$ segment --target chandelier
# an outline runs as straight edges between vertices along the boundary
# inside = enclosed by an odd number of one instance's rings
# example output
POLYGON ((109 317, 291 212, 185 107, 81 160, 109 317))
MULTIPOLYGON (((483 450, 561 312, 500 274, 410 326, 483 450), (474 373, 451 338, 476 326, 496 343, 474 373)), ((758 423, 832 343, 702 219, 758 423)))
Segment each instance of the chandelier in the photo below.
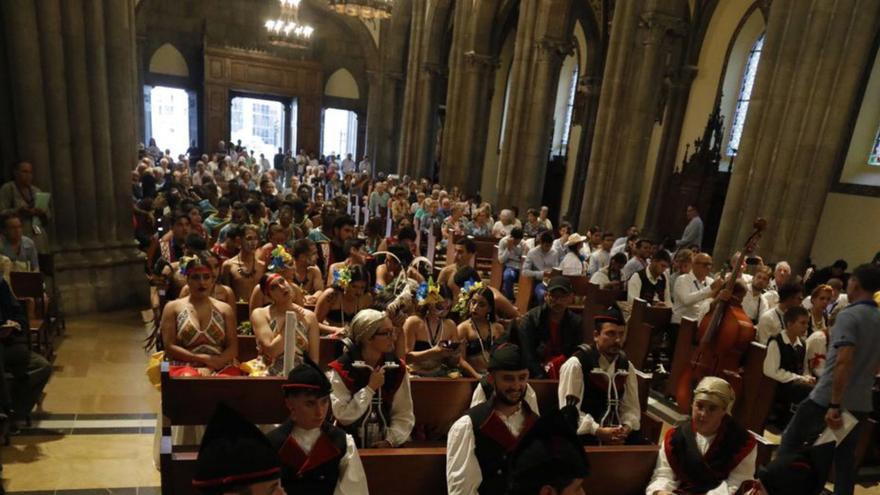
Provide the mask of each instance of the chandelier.
POLYGON ((393 4, 393 0, 329 0, 329 5, 331 9, 338 13, 358 17, 365 20, 379 20, 391 18, 393 4))
POLYGON ((279 0, 281 13, 280 18, 267 20, 265 25, 270 43, 277 46, 300 49, 309 47, 314 30, 311 26, 300 22, 299 19, 299 7, 302 0, 279 0))

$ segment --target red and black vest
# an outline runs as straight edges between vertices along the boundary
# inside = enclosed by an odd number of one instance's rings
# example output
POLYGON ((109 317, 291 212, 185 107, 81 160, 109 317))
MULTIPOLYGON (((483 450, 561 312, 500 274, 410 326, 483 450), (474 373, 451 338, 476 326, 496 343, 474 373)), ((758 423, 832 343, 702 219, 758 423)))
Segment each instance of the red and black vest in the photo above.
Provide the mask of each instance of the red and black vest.
POLYGON ((639 297, 649 303, 656 300, 661 301, 665 301, 666 280, 665 274, 661 274, 657 279, 656 283, 651 283, 648 276, 647 268, 637 271, 636 275, 640 278, 641 286, 639 297))
MULTIPOLYGON (((585 344, 581 344, 573 355, 580 363, 583 375, 584 393, 580 405, 580 410, 589 415, 598 423, 608 410, 608 399, 609 383, 607 374, 591 372, 596 368, 600 368, 599 361, 600 353, 594 348, 585 344)), ((627 374, 615 374, 614 380, 618 393, 618 399, 622 402, 626 391, 627 374)), ((615 362, 615 371, 628 372, 630 364, 622 350, 615 362)))
POLYGON ((522 405, 526 414, 526 419, 519 436, 514 436, 503 421, 494 411, 494 399, 490 399, 468 410, 465 414, 470 417, 475 441, 475 455, 479 463, 482 480, 477 492, 483 495, 492 495, 505 493, 507 489, 508 473, 508 458, 524 435, 530 430, 537 420, 537 415, 531 411, 523 400, 522 405))
POLYGON ((727 479, 733 470, 755 447, 756 441, 752 434, 737 424, 730 416, 726 414, 712 443, 704 455, 699 452, 692 423, 688 421, 668 431, 664 439, 663 446, 666 456, 679 484, 678 490, 685 493, 705 493, 715 488, 727 479))
MULTIPOLYGON (((329 367, 339 374, 349 391, 353 395, 366 386, 369 382, 371 371, 365 368, 351 366, 354 361, 360 359, 358 353, 349 351, 345 353, 336 360, 330 363, 329 367)), ((388 353, 383 356, 382 363, 391 361, 398 363, 400 367, 386 369, 384 383, 381 389, 381 402, 382 412, 387 421, 391 423, 391 407, 396 393, 402 383, 406 370, 405 363, 396 357, 395 353, 388 353)), ((366 411, 358 420, 348 425, 341 428, 358 439, 357 431, 361 424, 367 417, 366 411)))
POLYGON ((347 451, 346 434, 343 430, 329 425, 322 426, 322 433, 307 455, 291 435, 294 426, 292 421, 288 420, 266 436, 278 452, 281 463, 281 483, 287 493, 305 493, 319 495, 332 495, 336 488, 340 473, 340 464, 347 451))

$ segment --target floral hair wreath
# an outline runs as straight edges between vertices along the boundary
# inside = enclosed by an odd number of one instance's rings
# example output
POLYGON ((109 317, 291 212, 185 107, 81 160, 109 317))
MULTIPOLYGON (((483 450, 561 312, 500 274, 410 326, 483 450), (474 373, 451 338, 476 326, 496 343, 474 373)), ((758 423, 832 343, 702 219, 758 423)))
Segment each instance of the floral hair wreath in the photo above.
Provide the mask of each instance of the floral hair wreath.
POLYGON ((196 256, 182 256, 179 261, 179 273, 185 277, 187 277, 197 269, 202 268, 209 268, 196 256))
POLYGON ((290 266, 293 264, 293 258, 282 245, 277 245, 270 254, 270 261, 268 267, 270 271, 278 271, 290 266))
POLYGON ((429 305, 443 302, 445 300, 440 293, 440 286, 434 282, 433 277, 430 277, 427 282, 420 283, 416 292, 417 299, 420 306, 429 305))
POLYGON ((464 285, 460 291, 456 304, 453 308, 452 311, 457 313, 463 317, 465 317, 468 310, 468 303, 473 293, 485 287, 482 281, 475 282, 472 278, 464 283, 464 285))
POLYGON ((351 272, 347 265, 343 265, 333 270, 333 284, 339 287, 344 290, 348 287, 351 282, 351 272))

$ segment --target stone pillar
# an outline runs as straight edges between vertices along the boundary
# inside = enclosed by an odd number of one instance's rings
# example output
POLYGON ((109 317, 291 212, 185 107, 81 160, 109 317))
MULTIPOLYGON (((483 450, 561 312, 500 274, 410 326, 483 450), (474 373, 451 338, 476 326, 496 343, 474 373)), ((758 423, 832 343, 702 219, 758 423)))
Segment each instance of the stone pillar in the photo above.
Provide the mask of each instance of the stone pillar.
POLYGON ((610 47, 605 67, 597 121, 597 127, 580 218, 581 229, 590 224, 598 224, 617 233, 635 220, 645 161, 645 156, 656 115, 667 55, 664 47, 672 37, 681 36, 686 28, 686 22, 675 15, 677 2, 669 0, 622 0, 617 3, 611 28, 610 47))
POLYGON ((373 166, 373 173, 383 172, 387 174, 398 172, 397 150, 396 143, 399 130, 398 110, 403 79, 403 74, 399 73, 383 71, 367 71, 369 87, 368 91, 367 122, 367 153, 373 166))
POLYGON ((722 259, 739 248, 747 236, 756 217, 764 216, 769 222, 759 248, 760 256, 769 261, 787 259, 798 272, 810 252, 827 195, 850 138, 850 124, 863 80, 871 63, 880 25, 880 3, 873 0, 817 0, 806 5, 796 0, 775 0, 771 6, 764 46, 743 135, 727 196, 715 248, 716 258, 722 259))
POLYGON ((15 0, 1 3, 10 35, 6 41, 12 63, 17 69, 10 74, 15 126, 24 131, 18 134, 18 158, 33 161, 36 171, 35 184, 52 193, 54 209, 52 249, 55 258, 56 280, 64 310, 73 313, 121 307, 146 300, 141 254, 135 249, 131 223, 130 174, 136 160, 135 133, 135 103, 139 93, 135 88, 134 0, 52 0, 33 2, 15 0))
POLYGON ((570 37, 560 39, 558 33, 567 33, 571 31, 565 16, 567 1, 526 0, 521 3, 513 65, 511 69, 510 92, 504 140, 499 161, 498 203, 502 207, 517 205, 522 210, 529 207, 537 207, 541 203, 550 142, 552 138, 554 104, 561 65, 565 57, 573 52, 575 46, 570 37))
POLYGON ((573 179, 572 189, 566 211, 560 218, 567 218, 571 224, 577 226, 579 222, 580 212, 585 186, 587 171, 596 125, 596 116, 601 88, 601 79, 597 77, 585 77, 580 80, 584 86, 583 101, 575 104, 580 103, 581 107, 576 109, 575 115, 579 115, 580 122, 583 127, 580 137, 578 152, 574 165, 576 167, 573 179))
POLYGON ((397 170, 399 174, 415 175, 419 167, 416 148, 419 134, 422 130, 418 122, 419 106, 421 102, 421 93, 424 89, 422 74, 423 50, 422 34, 424 30, 426 2, 416 2, 412 4, 412 20, 410 26, 409 46, 403 103, 400 127, 399 160, 397 170))

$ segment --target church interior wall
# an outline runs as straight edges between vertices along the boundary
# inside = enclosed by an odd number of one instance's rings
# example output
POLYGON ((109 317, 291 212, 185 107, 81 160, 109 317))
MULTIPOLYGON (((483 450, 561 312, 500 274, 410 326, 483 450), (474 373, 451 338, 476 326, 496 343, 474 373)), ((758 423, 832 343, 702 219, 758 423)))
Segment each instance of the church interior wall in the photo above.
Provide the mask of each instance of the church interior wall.
POLYGON ((504 119, 506 115, 505 108, 507 100, 511 66, 513 62, 514 44, 517 34, 515 27, 508 32, 499 55, 499 67, 495 72, 493 95, 488 123, 488 128, 483 165, 481 196, 487 201, 493 202, 497 200, 498 180, 498 162, 501 152, 503 135, 504 119))
POLYGON ((880 165, 870 165, 867 158, 870 153, 876 137, 880 128, 880 51, 875 57, 872 69, 867 84, 861 107, 853 130, 852 139, 845 160, 840 179, 841 183, 867 186, 880 187, 880 165))
MULTIPOLYGON (((580 165, 577 159, 579 155, 581 143, 581 137, 583 130, 583 122, 579 122, 575 120, 574 115, 572 115, 572 120, 568 123, 570 130, 567 151, 567 160, 563 187, 561 204, 564 210, 569 203, 572 193, 576 169, 580 165)), ((587 42, 583 27, 580 21, 576 21, 574 29, 574 37, 576 44, 576 50, 578 67, 579 71, 577 83, 580 91, 581 81, 585 80, 585 70, 587 66, 587 56, 593 56, 587 53, 587 42)))

